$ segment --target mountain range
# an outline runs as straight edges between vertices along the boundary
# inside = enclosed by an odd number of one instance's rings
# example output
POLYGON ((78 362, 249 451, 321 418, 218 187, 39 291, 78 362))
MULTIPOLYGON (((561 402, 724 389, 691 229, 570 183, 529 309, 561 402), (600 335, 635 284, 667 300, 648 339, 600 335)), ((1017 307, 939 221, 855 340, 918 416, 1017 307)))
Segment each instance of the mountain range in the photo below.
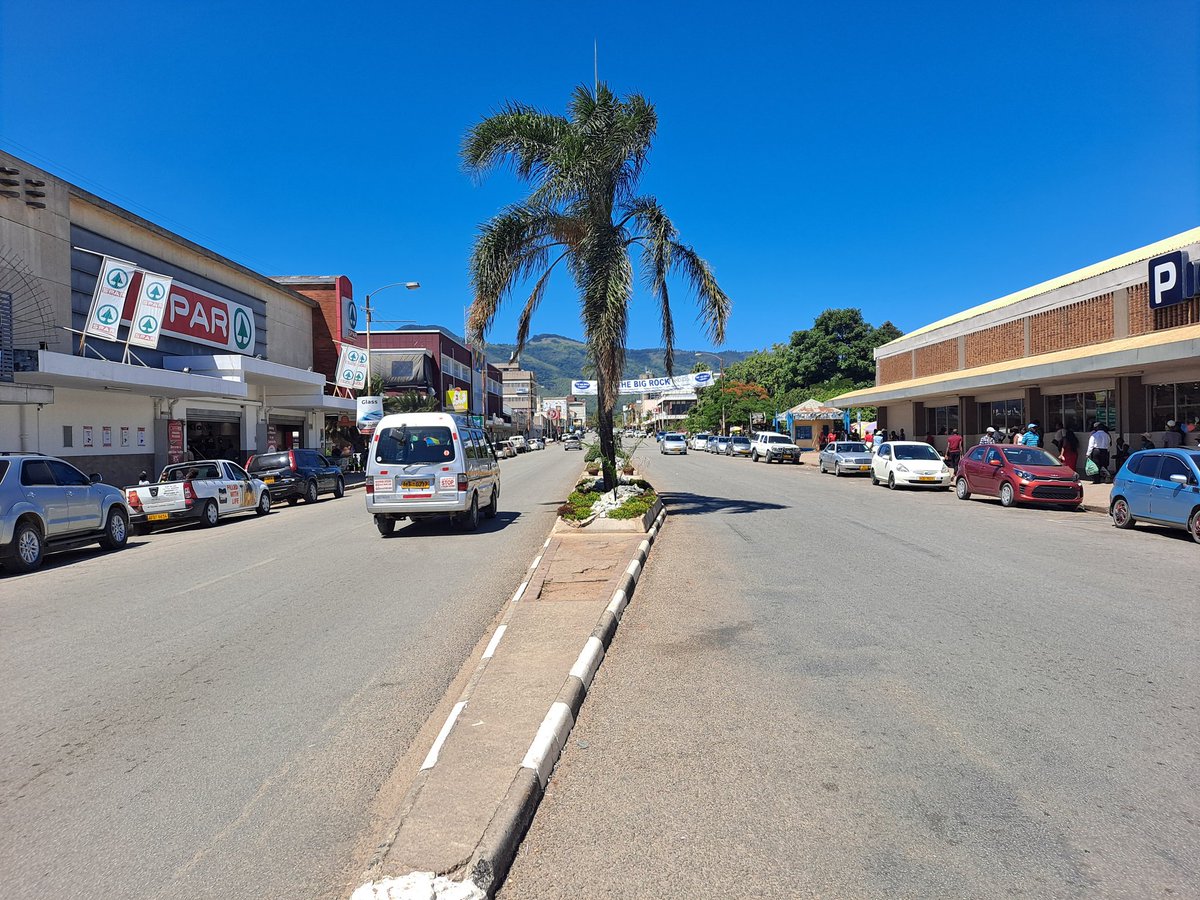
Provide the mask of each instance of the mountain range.
MULTIPOLYGON (((538 334, 528 340, 520 358, 522 368, 532 371, 536 377, 539 395, 543 397, 560 397, 569 394, 571 381, 580 378, 592 379, 586 346, 583 342, 555 334, 538 334)), ((645 373, 655 376, 666 375, 661 348, 627 349, 625 370, 623 377, 627 379, 640 377, 645 373)), ((678 375, 690 372, 698 360, 697 351, 676 348, 674 374, 678 375)), ((508 361, 516 348, 513 344, 489 343, 486 348, 488 360, 493 363, 508 361)), ((719 355, 726 366, 749 355, 751 351, 721 350, 719 355)), ((699 358, 715 369, 719 366, 710 353, 706 352, 699 358)))

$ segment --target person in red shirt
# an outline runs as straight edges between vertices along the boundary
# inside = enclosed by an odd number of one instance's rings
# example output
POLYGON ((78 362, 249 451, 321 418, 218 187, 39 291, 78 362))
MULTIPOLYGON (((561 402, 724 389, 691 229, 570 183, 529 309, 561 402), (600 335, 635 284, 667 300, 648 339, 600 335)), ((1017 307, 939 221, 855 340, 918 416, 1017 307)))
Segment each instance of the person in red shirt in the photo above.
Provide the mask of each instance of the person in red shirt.
POLYGON ((947 439, 947 461, 950 468, 956 470, 960 459, 963 447, 963 438, 959 433, 957 428, 953 428, 947 439))

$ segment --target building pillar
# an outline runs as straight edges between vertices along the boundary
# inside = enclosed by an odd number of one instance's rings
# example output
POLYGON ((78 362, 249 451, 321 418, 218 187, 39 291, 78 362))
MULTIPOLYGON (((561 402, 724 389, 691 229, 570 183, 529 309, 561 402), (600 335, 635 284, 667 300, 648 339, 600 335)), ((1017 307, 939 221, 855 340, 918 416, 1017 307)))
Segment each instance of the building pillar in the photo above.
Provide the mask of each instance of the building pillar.
POLYGON ((1035 386, 1025 388, 1023 397, 1025 412, 1026 424, 1037 420, 1042 422, 1042 431, 1044 436, 1047 426, 1044 420, 1045 414, 1044 405, 1040 388, 1035 386))
POLYGON ((912 405, 912 433, 909 439, 916 440, 922 440, 929 430, 926 418, 925 403, 918 401, 914 401, 912 405))
POLYGON ((1128 436, 1126 440, 1149 430, 1149 413, 1146 398, 1146 391, 1140 376, 1120 377, 1117 382, 1117 423, 1118 431, 1128 436))
POLYGON ((973 395, 969 396, 960 396, 958 400, 960 428, 960 434, 976 436, 982 433, 979 417, 979 406, 973 395))
POLYGON ((887 406, 878 406, 876 414, 876 430, 884 429, 886 432, 888 423, 887 416, 887 406))
POLYGON ((1129 336, 1129 321, 1128 288, 1117 288, 1113 294, 1113 337, 1115 341, 1129 336))

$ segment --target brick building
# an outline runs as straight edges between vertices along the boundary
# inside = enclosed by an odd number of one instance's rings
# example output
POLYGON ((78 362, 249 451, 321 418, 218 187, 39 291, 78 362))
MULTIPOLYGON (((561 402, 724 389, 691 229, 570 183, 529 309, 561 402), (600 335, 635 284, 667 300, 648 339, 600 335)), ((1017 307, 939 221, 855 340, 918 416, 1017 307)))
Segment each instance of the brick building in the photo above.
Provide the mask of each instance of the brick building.
POLYGON ((312 313, 313 371, 323 374, 329 383, 334 382, 341 343, 362 346, 362 336, 356 332, 358 312, 353 299, 353 289, 350 279, 343 275, 333 276, 286 276, 273 279, 315 302, 312 313))
POLYGON ((1082 433, 1097 419, 1135 445, 1144 431, 1160 445, 1169 420, 1191 425, 1190 443, 1200 438, 1200 308, 1191 261, 1200 260, 1200 227, 966 310, 916 330, 876 349, 876 386, 831 398, 837 407, 877 406, 880 426, 918 436, 933 434, 944 447, 944 434, 957 427, 971 442, 990 426, 998 429, 1020 427, 1036 419, 1051 433, 1060 424, 1082 433))

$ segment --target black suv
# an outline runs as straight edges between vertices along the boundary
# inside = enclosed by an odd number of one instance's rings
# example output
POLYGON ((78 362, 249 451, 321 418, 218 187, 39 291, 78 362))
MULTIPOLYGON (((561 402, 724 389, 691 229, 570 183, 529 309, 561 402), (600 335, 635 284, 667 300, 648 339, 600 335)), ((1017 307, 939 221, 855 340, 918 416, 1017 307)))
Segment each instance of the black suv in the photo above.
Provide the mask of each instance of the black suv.
POLYGON ((317 501, 319 494, 332 492, 335 498, 344 496, 345 486, 342 471, 325 457, 314 450, 296 449, 252 456, 246 463, 247 472, 267 484, 273 501, 288 500, 292 505, 303 499, 310 504, 317 501))

